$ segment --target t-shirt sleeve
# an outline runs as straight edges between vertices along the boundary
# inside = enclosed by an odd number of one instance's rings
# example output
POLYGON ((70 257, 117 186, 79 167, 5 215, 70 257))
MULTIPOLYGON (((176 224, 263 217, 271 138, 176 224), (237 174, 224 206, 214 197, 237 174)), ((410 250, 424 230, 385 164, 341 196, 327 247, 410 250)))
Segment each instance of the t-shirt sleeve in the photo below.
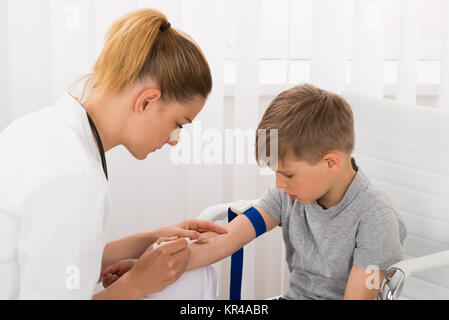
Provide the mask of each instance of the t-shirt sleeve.
POLYGON ((370 213, 363 217, 360 223, 356 237, 356 244, 354 252, 354 257, 353 264, 361 268, 368 269, 378 268, 380 270, 384 270, 403 259, 402 246, 406 236, 406 231, 405 226, 396 212, 390 208, 384 208, 370 213))
POLYGON ((261 208, 267 212, 270 216, 281 223, 282 223, 282 198, 283 190, 279 189, 272 185, 271 185, 262 197, 257 201, 255 205, 261 208))
POLYGON ((105 240, 105 215, 108 204, 108 197, 104 183, 93 168, 76 168, 67 170, 40 183, 28 192, 24 201, 21 226, 18 240, 18 255, 20 274, 20 286, 19 299, 91 299, 99 276, 105 240))

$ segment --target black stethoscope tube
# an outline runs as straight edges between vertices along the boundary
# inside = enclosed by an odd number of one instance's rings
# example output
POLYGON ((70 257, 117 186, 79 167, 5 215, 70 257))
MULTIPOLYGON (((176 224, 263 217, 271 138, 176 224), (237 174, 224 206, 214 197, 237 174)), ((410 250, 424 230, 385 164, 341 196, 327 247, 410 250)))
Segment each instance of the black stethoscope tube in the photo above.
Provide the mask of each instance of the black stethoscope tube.
POLYGON ((91 128, 93 132, 98 145, 100 150, 101 159, 104 172, 107 180, 108 180, 108 176, 106 160, 105 154, 102 142, 99 134, 96 127, 88 113, 86 112, 89 122, 91 128))

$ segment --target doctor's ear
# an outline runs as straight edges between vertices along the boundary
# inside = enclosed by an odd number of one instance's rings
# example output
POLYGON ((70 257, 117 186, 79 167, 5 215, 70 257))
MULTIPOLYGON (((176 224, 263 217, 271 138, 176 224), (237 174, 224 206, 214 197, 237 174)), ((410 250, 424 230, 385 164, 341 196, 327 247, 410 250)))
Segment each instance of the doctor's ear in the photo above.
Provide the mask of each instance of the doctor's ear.
POLYGON ((136 101, 135 107, 135 111, 140 113, 144 111, 149 107, 154 106, 156 101, 160 100, 161 96, 161 92, 159 89, 155 88, 148 88, 140 93, 136 101))

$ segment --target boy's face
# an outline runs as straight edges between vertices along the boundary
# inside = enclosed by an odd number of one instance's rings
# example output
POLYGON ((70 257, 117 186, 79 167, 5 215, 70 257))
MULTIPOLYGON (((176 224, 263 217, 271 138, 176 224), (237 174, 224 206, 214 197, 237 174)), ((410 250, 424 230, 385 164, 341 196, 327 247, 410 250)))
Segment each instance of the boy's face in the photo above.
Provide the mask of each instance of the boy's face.
POLYGON ((332 174, 327 161, 321 159, 317 164, 311 165, 307 161, 287 160, 283 164, 279 163, 276 173, 276 187, 282 189, 293 199, 297 200, 304 205, 312 203, 327 193, 331 186, 332 174))

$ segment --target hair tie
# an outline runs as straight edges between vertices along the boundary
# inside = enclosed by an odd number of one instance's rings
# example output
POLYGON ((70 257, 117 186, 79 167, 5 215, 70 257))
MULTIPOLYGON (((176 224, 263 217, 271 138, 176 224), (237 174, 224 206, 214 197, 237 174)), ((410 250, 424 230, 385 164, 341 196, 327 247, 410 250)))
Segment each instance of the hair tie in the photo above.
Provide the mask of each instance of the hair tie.
POLYGON ((162 32, 163 32, 169 29, 171 26, 170 22, 166 23, 168 24, 163 24, 161 25, 159 30, 162 32))

